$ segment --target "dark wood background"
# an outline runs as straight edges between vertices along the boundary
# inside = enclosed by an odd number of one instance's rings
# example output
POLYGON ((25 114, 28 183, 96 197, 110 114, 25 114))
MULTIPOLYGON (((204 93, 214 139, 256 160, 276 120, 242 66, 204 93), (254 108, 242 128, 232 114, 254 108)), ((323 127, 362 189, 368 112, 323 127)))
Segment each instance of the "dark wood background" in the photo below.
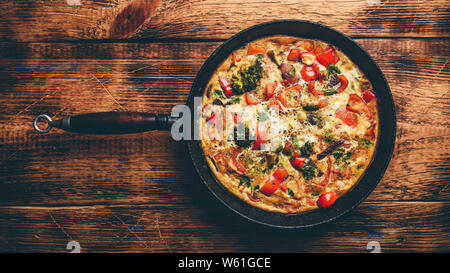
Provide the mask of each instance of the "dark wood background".
POLYGON ((66 252, 67 242, 74 240, 80 243, 82 252, 249 252, 365 252, 368 241, 379 241, 382 252, 413 251, 450 251, 449 217, 450 197, 449 127, 450 99, 449 28, 450 8, 448 0, 406 0, 402 1, 354 0, 294 1, 262 0, 258 1, 170 0, 114 0, 14 0, 0 3, 0 252, 66 252), (223 41, 244 28, 273 19, 304 19, 322 23, 335 28, 354 38, 378 63, 386 76, 394 96, 398 121, 397 139, 394 156, 384 177, 374 192, 355 210, 332 223, 308 230, 280 230, 256 225, 232 213, 212 197, 193 172, 181 143, 171 140, 168 131, 118 136, 89 136, 66 133, 59 130, 40 136, 32 128, 32 120, 37 114, 46 113, 55 118, 80 113, 115 110, 169 112, 173 105, 185 103, 195 75, 210 53, 223 41))

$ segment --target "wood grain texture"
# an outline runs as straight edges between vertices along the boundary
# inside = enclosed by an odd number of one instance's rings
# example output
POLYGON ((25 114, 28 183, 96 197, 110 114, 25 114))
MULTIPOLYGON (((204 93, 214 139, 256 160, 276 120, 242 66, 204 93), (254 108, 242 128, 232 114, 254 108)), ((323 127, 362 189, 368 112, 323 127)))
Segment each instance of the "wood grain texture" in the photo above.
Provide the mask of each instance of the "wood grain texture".
MULTIPOLYGON (((68 43, 31 43, 1 46, 0 100, 4 102, 0 107, 0 197, 1 205, 71 205, 169 203, 187 202, 184 192, 186 184, 199 183, 199 177, 187 171, 191 168, 182 143, 171 140, 169 132, 153 132, 123 136, 93 136, 72 134, 56 130, 46 135, 36 135, 30 123, 37 114, 45 113, 56 117, 89 112, 119 110, 169 112, 173 105, 185 103, 193 80, 202 63, 219 43, 195 43, 132 43, 128 44, 68 43)), ((398 135, 393 159, 381 183, 369 197, 369 201, 396 200, 448 201, 450 196, 448 186, 449 178, 449 151, 450 129, 448 119, 441 117, 449 115, 449 85, 450 66, 444 51, 448 48, 450 40, 385 39, 363 39, 358 41, 372 55, 385 73, 393 93, 397 111, 398 135)))
POLYGON ((302 19, 321 23, 335 28, 351 36, 363 36, 384 37, 388 36, 429 37, 449 37, 450 9, 447 0, 418 1, 414 0, 393 1, 385 0, 345 0, 298 1, 292 0, 285 1, 273 0, 250 1, 230 0, 226 1, 208 0, 197 0, 193 1, 183 0, 118 0, 114 1, 72 0, 17 0, 0 2, 0 35, 5 39, 19 41, 65 40, 145 37, 146 38, 175 38, 226 39, 239 31, 256 24, 272 20, 287 19, 302 19), (73 4, 80 1, 80 5, 73 4))
POLYGON ((130 207, 109 206, 52 208, 32 207, 14 207, 0 208, 0 214, 9 221, 0 221, 0 229, 2 233, 0 240, 0 249, 10 252, 69 252, 65 249, 68 242, 74 240, 80 243, 82 252, 234 252, 366 252, 367 243, 371 241, 379 241, 382 252, 450 251, 450 240, 448 227, 442 219, 448 219, 450 208, 448 202, 429 202, 425 205, 420 202, 366 202, 354 211, 335 222, 307 230, 290 230, 269 228, 254 224, 235 214, 213 200, 205 204, 195 204, 195 198, 204 196, 195 194, 200 192, 191 192, 187 194, 194 199, 191 204, 175 205, 159 205, 155 204, 130 207))

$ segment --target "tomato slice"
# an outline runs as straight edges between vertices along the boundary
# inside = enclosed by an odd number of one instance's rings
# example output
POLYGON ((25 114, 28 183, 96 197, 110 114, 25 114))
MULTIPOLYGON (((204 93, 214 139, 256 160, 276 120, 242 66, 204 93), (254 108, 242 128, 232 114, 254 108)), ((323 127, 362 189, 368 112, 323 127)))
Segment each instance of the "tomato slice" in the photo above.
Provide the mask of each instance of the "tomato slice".
POLYGON ((274 83, 270 83, 266 84, 266 99, 269 99, 273 97, 275 89, 276 89, 277 85, 277 84, 275 81, 274 83))
POLYGON ((246 93, 245 96, 246 102, 250 105, 256 105, 262 102, 254 95, 250 93, 246 93))
POLYGON ((349 126, 354 127, 359 123, 355 114, 349 111, 344 107, 339 107, 335 112, 336 117, 337 117, 343 121, 343 122, 349 126))
POLYGON ((233 96, 233 93, 232 88, 230 83, 227 79, 223 77, 219 77, 219 82, 221 86, 224 91, 226 96, 229 97, 233 96))
POLYGON ((370 90, 366 89, 362 91, 363 95, 363 97, 364 101, 368 103, 369 102, 376 97, 374 93, 370 90))
POLYGON ((371 112, 365 101, 359 96, 358 95, 353 93, 349 95, 349 100, 348 100, 346 109, 353 112, 360 113, 358 114, 364 113, 370 120, 372 116, 371 113, 371 112))
POLYGON ((341 84, 340 85, 338 89, 337 88, 338 93, 344 92, 348 85, 348 79, 343 75, 339 75, 337 76, 340 81, 341 84))
POLYGON ((270 196, 280 187, 281 181, 276 178, 277 177, 271 176, 270 176, 269 180, 266 182, 260 190, 260 192, 266 195, 266 196, 270 196))
POLYGON ((266 51, 266 49, 262 47, 257 46, 252 44, 249 44, 248 48, 247 55, 264 54, 266 51))
POLYGON ((328 192, 320 196, 316 203, 318 207, 322 208, 326 208, 329 207, 334 204, 337 199, 337 195, 333 192, 328 192))
POLYGON ((332 47, 329 47, 327 48, 317 56, 317 59, 319 63, 326 67, 328 67, 330 63, 335 64, 340 60, 340 58, 332 47))
POLYGON ((299 60, 300 56, 300 49, 296 48, 292 48, 289 53, 287 57, 287 60, 291 61, 296 62, 299 60))

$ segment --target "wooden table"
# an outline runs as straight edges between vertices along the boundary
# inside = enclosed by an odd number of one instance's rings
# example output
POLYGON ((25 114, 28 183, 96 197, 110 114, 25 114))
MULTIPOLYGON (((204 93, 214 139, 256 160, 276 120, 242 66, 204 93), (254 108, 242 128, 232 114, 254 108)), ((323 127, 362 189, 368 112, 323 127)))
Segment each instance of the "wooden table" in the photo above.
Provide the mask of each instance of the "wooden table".
POLYGON ((0 252, 65 252, 69 241, 78 241, 82 252, 250 252, 365 252, 368 241, 379 241, 382 252, 413 251, 450 251, 449 217, 450 197, 449 124, 450 100, 449 27, 450 9, 448 0, 406 0, 402 1, 364 0, 284 1, 144 0, 101 0, 14 0, 0 3, 0 151, 0 252), (248 26, 275 19, 304 19, 326 24, 354 38, 378 62, 392 89, 397 111, 398 129, 394 156, 384 177, 374 192, 358 208, 335 222, 309 230, 279 230, 256 225, 234 214, 214 199, 191 169, 181 143, 171 140, 169 133, 160 131, 122 136, 93 136, 72 134, 57 130, 39 136, 32 128, 32 120, 37 114, 46 113, 54 117, 97 111, 123 110, 169 112, 172 106, 185 103, 193 80, 203 62, 222 41, 248 26))

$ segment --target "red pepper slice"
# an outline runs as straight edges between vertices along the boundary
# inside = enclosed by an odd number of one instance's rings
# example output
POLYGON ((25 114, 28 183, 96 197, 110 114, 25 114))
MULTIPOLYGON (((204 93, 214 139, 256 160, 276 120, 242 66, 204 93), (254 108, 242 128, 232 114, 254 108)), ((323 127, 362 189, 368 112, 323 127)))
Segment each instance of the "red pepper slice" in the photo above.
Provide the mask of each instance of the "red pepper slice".
POLYGON ((302 169, 304 165, 305 160, 307 159, 304 158, 299 157, 295 158, 296 159, 290 161, 293 166, 299 169, 302 169))
POLYGON ((337 117, 343 121, 343 122, 349 126, 353 127, 357 125, 359 123, 355 114, 349 111, 344 107, 339 107, 335 112, 336 117, 337 117))
POLYGON ((282 182, 283 181, 284 181, 288 174, 287 170, 283 167, 279 167, 273 174, 274 177, 278 179, 278 180, 282 182))
POLYGON ((229 97, 233 96, 233 93, 231 85, 227 78, 219 77, 219 82, 221 86, 224 91, 226 96, 229 97))
POLYGON ((320 182, 316 184, 318 184, 322 186, 326 186, 329 182, 330 178, 332 164, 331 159, 332 158, 328 157, 327 164, 327 169, 324 179, 320 182))
POLYGON ((262 102, 254 95, 250 93, 246 93, 245 96, 245 97, 247 104, 252 105, 256 105, 262 102))
POLYGON ((233 114, 233 119, 236 124, 242 122, 243 120, 242 116, 240 114, 236 113, 233 114))
POLYGON ((369 102, 376 97, 374 93, 370 90, 366 89, 362 91, 364 101, 368 103, 369 102))
POLYGON ((317 61, 321 64, 326 67, 328 67, 330 63, 335 64, 340 60, 340 58, 332 47, 329 47, 326 49, 321 53, 317 56, 317 61))
POLYGON ((323 95, 324 95, 324 92, 322 91, 317 91, 315 87, 316 81, 310 81, 308 84, 308 88, 311 93, 316 96, 323 95))
POLYGON ((289 53, 287 57, 287 60, 291 61, 296 62, 299 60, 300 56, 300 49, 296 48, 292 48, 289 53))
POLYGON ((207 116, 206 121, 211 123, 213 124, 216 124, 217 119, 216 116, 217 116, 215 112, 211 114, 212 115, 208 117, 207 116))
POLYGON ((285 89, 282 93, 277 96, 277 99, 282 103, 284 107, 297 107, 300 103, 301 95, 300 90, 301 92, 301 86, 298 84, 292 86, 285 89))
POLYGON ((348 79, 343 75, 339 75, 337 76, 340 81, 341 84, 340 85, 338 89, 337 88, 338 93, 344 92, 348 85, 348 79))
POLYGON ((276 178, 277 177, 271 176, 270 176, 269 180, 266 182, 260 190, 260 192, 266 195, 266 196, 270 196, 280 187, 281 181, 276 178))
POLYGON ((337 199, 337 195, 333 192, 328 192, 320 196, 316 203, 319 208, 325 208, 329 207, 334 204, 337 199))
POLYGON ((348 100, 346 109, 350 111, 355 112, 361 114, 361 113, 365 113, 368 118, 371 119, 372 115, 370 110, 366 103, 361 97, 356 94, 350 94, 349 96, 349 100, 348 100))

